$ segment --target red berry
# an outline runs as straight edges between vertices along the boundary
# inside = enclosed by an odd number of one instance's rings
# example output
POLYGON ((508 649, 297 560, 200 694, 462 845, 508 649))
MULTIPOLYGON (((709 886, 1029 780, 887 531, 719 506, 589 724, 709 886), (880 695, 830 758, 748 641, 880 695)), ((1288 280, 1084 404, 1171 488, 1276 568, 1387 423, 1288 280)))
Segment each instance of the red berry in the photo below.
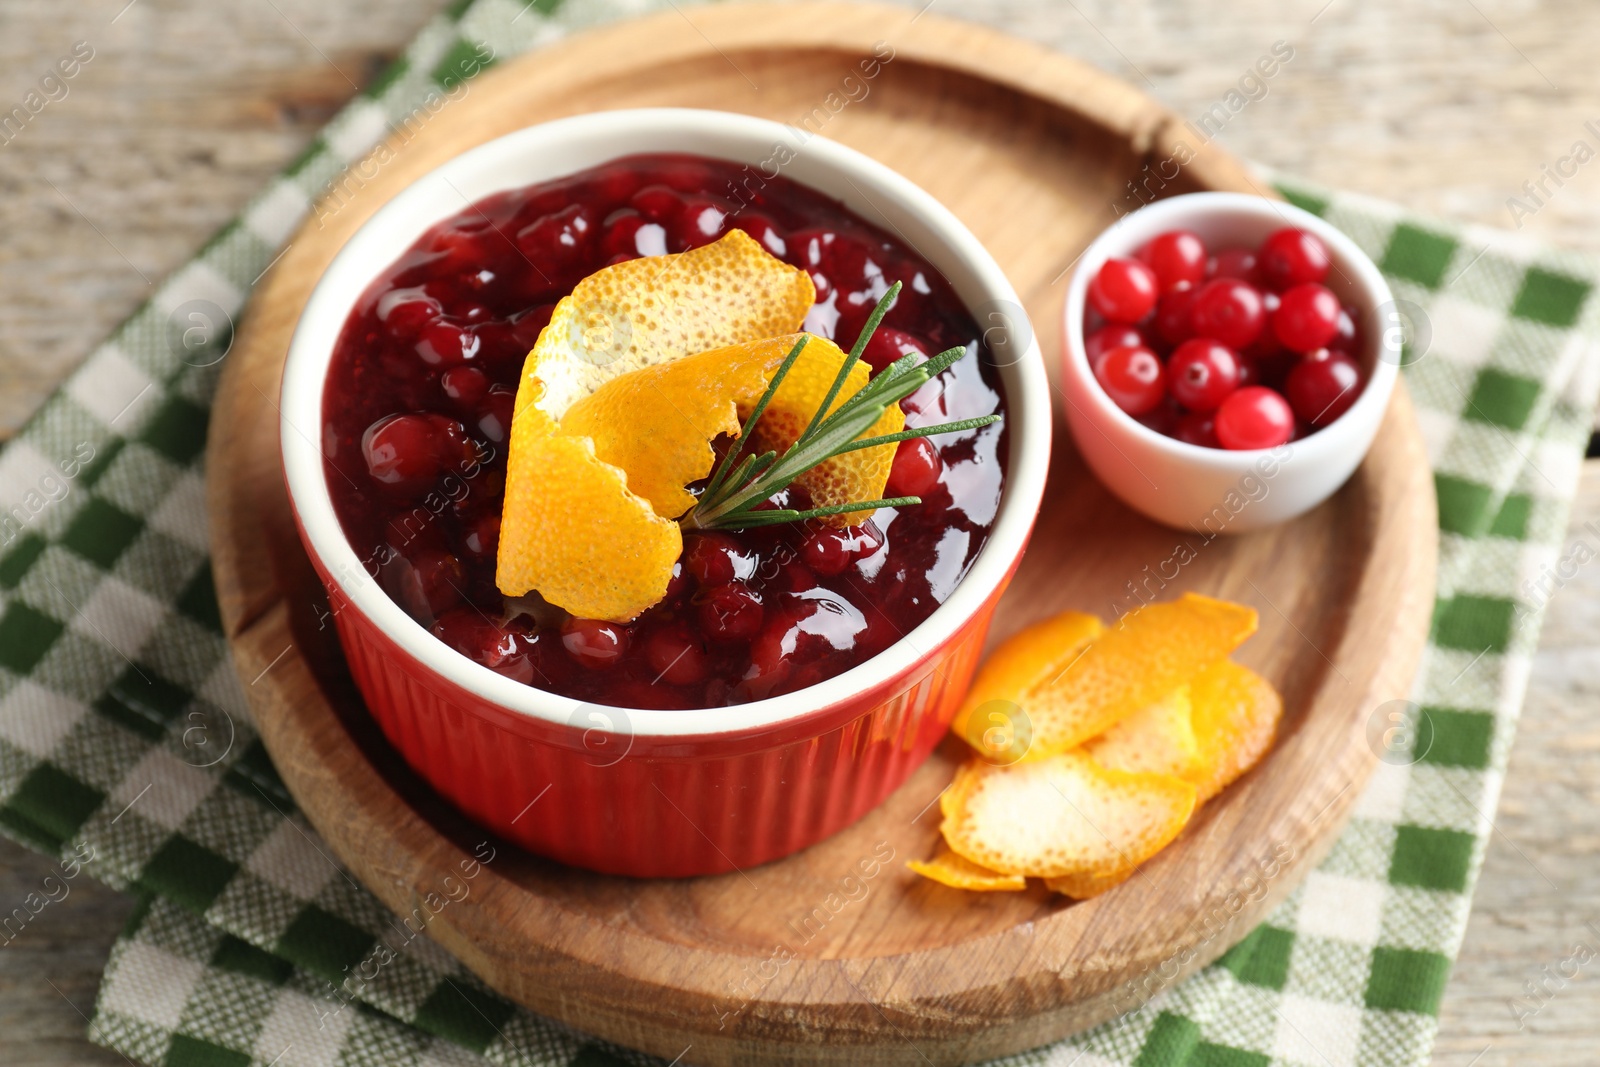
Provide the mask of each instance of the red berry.
POLYGON ((432 627, 433 634, 456 651, 477 663, 523 684, 532 684, 535 676, 534 654, 536 647, 537 636, 530 637, 500 628, 473 608, 462 608, 442 614, 432 627))
POLYGON ((1213 339, 1237 351, 1247 347, 1259 337, 1265 324, 1265 315, 1259 291, 1248 283, 1235 278, 1219 278, 1205 284, 1199 291, 1191 311, 1190 323, 1194 336, 1213 339))
POLYGON ((508 439, 514 410, 515 391, 509 386, 497 384, 491 387, 486 398, 480 407, 476 427, 487 439, 497 444, 503 443, 508 439))
POLYGON ((1235 391, 1217 409, 1214 422, 1216 436, 1224 449, 1245 450, 1271 448, 1289 441, 1294 431, 1294 415, 1287 401, 1274 390, 1259 386, 1249 386, 1235 391))
POLYGON ((440 436, 435 422, 425 415, 399 414, 380 419, 369 426, 362 436, 362 450, 369 474, 380 483, 400 488, 416 488, 432 482, 441 473, 440 436))
POLYGON ((1158 294, 1158 285, 1155 273, 1149 266, 1135 259, 1114 258, 1106 261, 1090 284, 1088 292, 1089 304, 1110 322, 1133 323, 1140 321, 1154 309, 1158 294))
POLYGON ((1200 447, 1220 448, 1215 429, 1215 417, 1213 413, 1191 412, 1178 419, 1170 434, 1177 439, 1200 447))
POLYGON ((672 627, 654 632, 644 643, 644 656, 655 676, 653 680, 673 685, 692 685, 704 680, 708 670, 708 658, 703 644, 692 638, 681 628, 672 627))
POLYGON ((703 588, 721 585, 735 580, 748 578, 754 570, 753 560, 730 536, 721 533, 710 532, 693 535, 682 558, 686 568, 703 588))
POLYGON ((938 483, 943 472, 943 465, 935 446, 925 438, 918 437, 902 441, 897 448, 884 491, 890 497, 907 496, 921 496, 931 491, 938 483))
POLYGON ((815 573, 826 576, 834 576, 843 572, 851 561, 849 538, 843 531, 825 528, 813 532, 801 543, 800 554, 803 561, 815 573))
POLYGON ((657 222, 662 222, 672 218, 681 210, 683 199, 675 190, 663 185, 655 184, 639 189, 630 199, 629 203, 647 219, 657 222))
MULTIPOLYGON (((1086 358, 1092 367, 1100 357, 1114 348, 1130 346, 1139 347, 1149 347, 1145 338, 1138 329, 1130 325, 1115 324, 1105 326, 1088 335, 1084 344, 1086 358)), ((1163 306, 1166 301, 1165 296, 1162 301, 1163 306)))
POLYGON ((1327 425, 1345 413, 1359 396, 1362 389, 1362 373, 1355 361, 1341 353, 1321 350, 1300 361, 1288 374, 1285 389, 1290 405, 1301 420, 1319 428, 1327 425))
POLYGON ((1307 283, 1290 288, 1282 294, 1281 304, 1272 319, 1274 335, 1290 350, 1305 353, 1326 346, 1338 333, 1341 307, 1337 297, 1321 284, 1307 283))
POLYGON ((698 247, 713 242, 724 232, 727 214, 722 206, 704 197, 696 197, 686 200, 674 232, 683 244, 690 247, 698 247))
POLYGON ((470 553, 481 558, 492 558, 496 553, 501 522, 501 516, 497 513, 483 515, 473 523, 464 539, 465 546, 470 553))
POLYGON ((401 340, 411 340, 427 324, 438 319, 442 313, 440 302, 429 296, 420 288, 398 289, 387 292, 379 299, 376 309, 377 318, 384 323, 385 329, 394 337, 401 340))
POLYGON ((880 326, 873 334, 862 353, 862 358, 875 372, 883 369, 906 355, 916 354, 926 358, 929 349, 926 343, 903 331, 880 326))
POLYGON ((1305 230, 1294 228, 1283 228, 1272 233, 1261 243, 1258 260, 1260 275, 1266 284, 1281 291, 1303 284, 1322 282, 1329 270, 1331 261, 1327 247, 1321 239, 1305 230))
POLYGON ((1355 309, 1349 306, 1343 306, 1340 312, 1337 329, 1334 336, 1330 341, 1328 347, 1348 353, 1358 352, 1360 347, 1355 315, 1355 309))
POLYGON ((481 400, 490 387, 487 377, 478 368, 465 366, 455 366, 444 371, 440 379, 441 387, 447 397, 466 407, 471 407, 481 400))
POLYGON ((518 232, 516 238, 518 249, 545 275, 581 267, 592 255, 591 248, 597 234, 597 229, 588 207, 581 204, 572 204, 562 210, 542 216, 518 232))
POLYGON ((773 256, 782 257, 787 253, 787 242, 785 237, 773 221, 765 216, 750 212, 741 212, 734 218, 733 227, 743 231, 765 247, 773 256))
POLYGON ((1257 258, 1255 253, 1247 249, 1234 248, 1220 251, 1212 260, 1210 266, 1210 276, 1214 278, 1232 278, 1253 283, 1257 280, 1257 258))
POLYGON ((1212 412, 1239 386, 1240 358, 1230 349, 1214 341, 1197 338, 1186 342, 1178 347, 1168 362, 1167 372, 1171 394, 1183 406, 1194 412, 1212 412))
POLYGON ((1161 293, 1166 293, 1183 284, 1196 285, 1204 279, 1207 263, 1207 253, 1203 241, 1191 231, 1177 230, 1159 235, 1146 244, 1138 253, 1139 258, 1152 268, 1156 275, 1161 293))
POLYGON ((479 339, 471 330, 445 322, 433 322, 422 329, 416 348, 418 355, 429 365, 451 365, 472 359, 479 350, 479 339))
POLYGON ((622 625, 601 620, 569 617, 561 624, 562 645, 571 657, 582 666, 592 670, 606 669, 620 661, 628 649, 628 630, 622 625))
POLYGON ((698 606, 698 621, 703 632, 713 640, 724 642, 747 641, 761 629, 764 613, 762 601, 759 595, 743 582, 736 581, 710 589, 698 606))
POLYGON ((1155 320, 1155 328, 1158 335, 1168 343, 1176 345, 1192 337, 1191 313, 1199 293, 1199 288, 1183 288, 1164 294, 1158 303, 1155 320))
POLYGON ((1106 353, 1094 368, 1096 378, 1112 401, 1125 412, 1136 417, 1154 410, 1166 395, 1165 372, 1159 359, 1147 348, 1125 346, 1106 353))

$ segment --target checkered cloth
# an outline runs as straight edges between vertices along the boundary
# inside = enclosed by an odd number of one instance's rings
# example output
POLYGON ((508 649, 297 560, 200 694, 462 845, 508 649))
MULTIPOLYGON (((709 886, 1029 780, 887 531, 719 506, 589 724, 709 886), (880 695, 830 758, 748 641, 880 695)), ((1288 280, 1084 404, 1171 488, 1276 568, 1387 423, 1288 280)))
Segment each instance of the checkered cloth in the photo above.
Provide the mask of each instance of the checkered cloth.
MULTIPOLYGON (((90 1035, 142 1064, 388 1067, 397 1064, 593 1065, 655 1062, 572 1033, 497 997, 426 937, 413 937, 340 867, 295 809, 255 735, 221 635, 207 557, 201 474, 208 408, 234 313, 316 197, 390 127, 486 64, 644 5, 474 0, 433 21, 383 79, 341 112, 314 146, 101 347, 0 455, 0 824, 0 831, 63 859, 64 868, 143 895, 141 906, 110 958, 90 1035)), ((1266 922, 1216 964, 1132 1015, 1008 1063, 1217 1067, 1265 1064, 1421 1064, 1428 1059, 1441 994, 1464 929, 1600 383, 1594 262, 1535 248, 1508 253, 1501 237, 1409 217, 1382 203, 1279 184, 1292 199, 1341 227, 1378 262, 1419 323, 1405 369, 1436 475, 1442 525, 1438 605, 1412 712, 1332 854, 1266 922)), ((0 920, 0 946, 19 936, 43 903, 31 898, 0 920)))

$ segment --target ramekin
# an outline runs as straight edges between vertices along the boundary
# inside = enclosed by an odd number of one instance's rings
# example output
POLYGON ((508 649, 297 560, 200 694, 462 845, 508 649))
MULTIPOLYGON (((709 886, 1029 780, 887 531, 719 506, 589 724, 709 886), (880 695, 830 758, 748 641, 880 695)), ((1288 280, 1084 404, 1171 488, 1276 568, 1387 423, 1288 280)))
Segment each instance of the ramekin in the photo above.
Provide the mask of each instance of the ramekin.
POLYGON ((352 236, 315 287, 291 341, 282 385, 280 439, 289 496, 303 543, 326 588, 349 667, 373 717, 410 765, 473 820, 533 852, 592 870, 645 877, 698 875, 740 869, 790 854, 855 821, 895 789, 940 741, 970 681, 994 609, 1024 550, 1043 494, 1051 440, 1049 389, 1037 344, 1010 282, 973 234, 922 188, 859 152, 817 136, 800 143, 792 128, 747 116, 689 109, 642 109, 595 113, 534 126, 481 145, 429 173, 391 200, 352 236), (370 282, 430 226, 491 193, 569 174, 630 153, 684 151, 753 165, 771 160, 781 144, 794 154, 782 172, 897 233, 943 273, 967 307, 1008 332, 1001 375, 1009 425, 1007 479, 989 540, 956 590, 929 618, 879 655, 844 673, 794 693, 731 707, 684 711, 604 707, 579 702, 509 680, 459 655, 410 618, 364 570, 335 516, 320 452, 324 384, 332 351, 351 308, 370 282))
POLYGON ((1205 191, 1157 201, 1125 216, 1102 233, 1080 257, 1064 303, 1063 386, 1068 424, 1078 449, 1095 475, 1127 505, 1166 525, 1210 535, 1245 532, 1292 519, 1322 503, 1349 479, 1370 447, 1393 393, 1401 360, 1401 330, 1395 325, 1393 296, 1379 269, 1345 234, 1318 217, 1290 204, 1246 194, 1205 191), (1150 429, 1117 407, 1095 380, 1085 350, 1083 325, 1087 286, 1108 258, 1129 256, 1156 235, 1175 229, 1191 229, 1211 248, 1254 247, 1272 231, 1287 226, 1300 227, 1320 237, 1330 250, 1333 266, 1324 283, 1357 312, 1364 351, 1352 354, 1365 373, 1364 390, 1348 411, 1323 429, 1274 449, 1232 451, 1189 444, 1150 429))

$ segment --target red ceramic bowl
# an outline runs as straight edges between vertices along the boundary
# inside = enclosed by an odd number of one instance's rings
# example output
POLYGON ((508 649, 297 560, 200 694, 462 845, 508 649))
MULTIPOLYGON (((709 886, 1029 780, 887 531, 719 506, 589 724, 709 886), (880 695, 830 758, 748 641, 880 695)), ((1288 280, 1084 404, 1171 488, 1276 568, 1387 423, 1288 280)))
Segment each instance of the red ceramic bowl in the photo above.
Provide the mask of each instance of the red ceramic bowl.
POLYGON ((797 146, 793 129, 763 120, 711 111, 654 109, 599 113, 531 127, 476 148, 419 180, 374 215, 351 239, 316 286, 293 336, 283 379, 281 448, 289 494, 304 545, 328 591, 340 638, 356 682, 387 737, 434 788, 483 826, 537 853, 597 871, 641 876, 688 876, 748 867, 798 851, 856 820, 897 787, 941 739, 969 683, 995 606, 1021 556, 1042 498, 1050 444, 1050 394, 1039 352, 1017 296, 992 258, 951 213, 905 178, 853 150, 817 137, 797 146), (364 570, 334 514, 319 448, 326 368, 346 317, 365 286, 433 224, 460 211, 463 203, 640 152, 690 152, 754 165, 770 159, 779 143, 794 146, 785 173, 898 232, 945 275, 999 352, 1010 427, 1007 481, 989 541, 951 597, 909 635, 863 664, 804 690, 732 707, 685 711, 614 708, 579 702, 509 680, 457 654, 405 614, 364 570))

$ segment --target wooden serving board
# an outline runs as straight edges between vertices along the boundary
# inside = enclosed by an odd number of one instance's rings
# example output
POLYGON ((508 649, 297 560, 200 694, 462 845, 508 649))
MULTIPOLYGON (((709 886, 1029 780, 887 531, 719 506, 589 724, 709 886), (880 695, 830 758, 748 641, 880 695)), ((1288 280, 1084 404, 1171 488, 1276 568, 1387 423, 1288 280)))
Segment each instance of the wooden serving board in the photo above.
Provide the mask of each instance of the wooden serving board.
MULTIPOLYGON (((1117 614, 1146 597, 1198 590, 1256 605, 1263 625, 1239 657, 1278 685, 1289 709, 1276 748, 1261 767, 1204 808, 1180 839, 1117 891, 1078 905, 1043 892, 971 895, 919 880, 903 862, 932 854, 937 836, 937 798, 962 753, 949 744, 861 823, 790 859, 719 877, 650 883, 571 870, 502 845, 465 904, 444 910, 430 932, 504 995, 575 1027, 682 1062, 716 1064, 958 1064, 1032 1047, 1112 1017, 1220 955, 1286 894, 1330 846, 1373 764, 1366 723, 1380 703, 1406 696, 1426 634, 1433 593, 1436 531, 1432 481, 1403 385, 1366 463, 1332 501, 1288 526, 1205 544, 1131 514, 1088 475, 1060 426, 1045 506, 1030 551, 996 618, 993 640, 1063 608, 1117 614), (1171 565, 1183 540, 1200 548, 1191 563, 1171 565)), ((593 32, 492 70, 403 145, 349 204, 299 233, 256 296, 226 370, 212 421, 209 500, 216 578, 228 635, 262 735, 302 809, 352 871, 394 910, 408 912, 484 837, 409 773, 366 715, 319 615, 323 595, 293 530, 279 468, 275 398, 288 339, 309 292, 338 248, 372 212, 421 174, 473 145, 538 121, 595 110, 644 105, 714 106, 792 122, 829 107, 823 133, 885 161, 938 196, 982 238, 1023 295, 1053 374, 1060 350, 1060 310, 1070 265, 1130 192, 1188 136, 1175 117, 1127 86, 1056 53, 935 15, 853 5, 699 7, 593 32), (828 97, 881 41, 894 50, 863 98, 828 97)), ((1162 192, 1257 189, 1236 161, 1206 148, 1162 192)))

